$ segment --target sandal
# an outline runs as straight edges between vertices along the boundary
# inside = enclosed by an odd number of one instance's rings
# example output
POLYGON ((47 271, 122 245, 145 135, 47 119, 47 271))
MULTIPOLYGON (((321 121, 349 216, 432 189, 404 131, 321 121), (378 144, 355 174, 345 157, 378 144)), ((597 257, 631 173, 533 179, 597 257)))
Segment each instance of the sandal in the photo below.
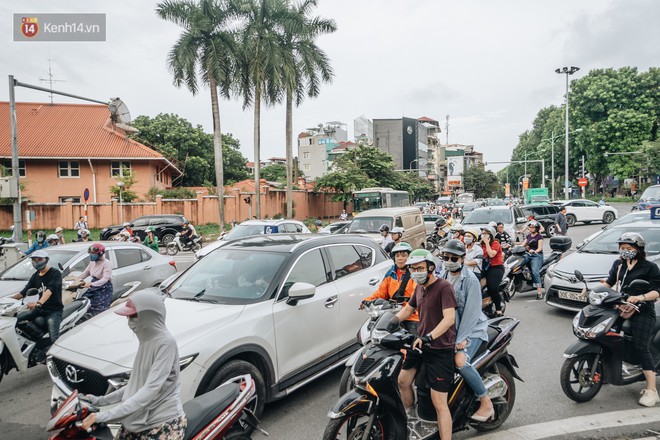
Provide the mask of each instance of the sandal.
POLYGON ((542 295, 544 294, 537 294, 536 296, 536 300, 542 300, 544 296, 542 295))

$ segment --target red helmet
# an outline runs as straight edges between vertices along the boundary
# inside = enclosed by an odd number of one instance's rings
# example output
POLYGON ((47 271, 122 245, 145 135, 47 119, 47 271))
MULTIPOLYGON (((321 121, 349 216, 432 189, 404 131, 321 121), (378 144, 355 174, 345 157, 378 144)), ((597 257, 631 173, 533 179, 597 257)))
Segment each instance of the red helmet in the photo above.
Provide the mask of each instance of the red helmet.
POLYGON ((93 254, 99 254, 103 255, 105 251, 105 246, 99 243, 94 243, 96 244, 91 245, 88 250, 88 253, 93 254))

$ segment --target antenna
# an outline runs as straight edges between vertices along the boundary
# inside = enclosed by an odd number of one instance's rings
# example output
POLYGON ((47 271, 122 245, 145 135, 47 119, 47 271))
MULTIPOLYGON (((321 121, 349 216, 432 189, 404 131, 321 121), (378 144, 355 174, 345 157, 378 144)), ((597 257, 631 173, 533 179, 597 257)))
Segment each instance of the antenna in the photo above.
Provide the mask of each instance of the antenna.
MULTIPOLYGON (((65 80, 59 80, 53 79, 51 64, 52 59, 49 58, 48 61, 49 66, 48 69, 48 78, 40 78, 39 80, 43 82, 48 82, 52 91, 53 88, 53 83, 60 82, 68 82, 65 80)), ((53 94, 51 91, 50 96, 50 103, 53 104, 53 94)))

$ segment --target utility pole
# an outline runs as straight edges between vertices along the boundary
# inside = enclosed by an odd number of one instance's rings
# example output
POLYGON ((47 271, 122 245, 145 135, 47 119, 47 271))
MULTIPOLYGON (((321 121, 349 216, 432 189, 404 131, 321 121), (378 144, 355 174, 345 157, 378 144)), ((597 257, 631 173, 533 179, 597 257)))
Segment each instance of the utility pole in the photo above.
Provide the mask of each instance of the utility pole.
POLYGON ((446 145, 449 145, 449 140, 448 142, 449 136, 449 121, 450 115, 446 115, 445 134, 446 132, 446 145))
MULTIPOLYGON (((584 178, 585 178, 585 157, 583 154, 581 157, 581 177, 584 178)), ((582 198, 585 198, 586 194, 586 187, 583 187, 581 188, 582 198)))

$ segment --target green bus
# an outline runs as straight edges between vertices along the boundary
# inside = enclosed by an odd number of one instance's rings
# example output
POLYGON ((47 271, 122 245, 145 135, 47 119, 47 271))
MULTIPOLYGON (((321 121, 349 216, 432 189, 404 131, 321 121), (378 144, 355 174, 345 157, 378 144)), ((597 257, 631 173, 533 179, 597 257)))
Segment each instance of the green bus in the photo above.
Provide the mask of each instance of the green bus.
POLYGON ((381 208, 404 207, 410 206, 410 200, 409 195, 406 191, 396 190, 389 188, 384 188, 378 187, 376 188, 365 188, 353 193, 353 213, 356 214, 367 210, 381 208))

